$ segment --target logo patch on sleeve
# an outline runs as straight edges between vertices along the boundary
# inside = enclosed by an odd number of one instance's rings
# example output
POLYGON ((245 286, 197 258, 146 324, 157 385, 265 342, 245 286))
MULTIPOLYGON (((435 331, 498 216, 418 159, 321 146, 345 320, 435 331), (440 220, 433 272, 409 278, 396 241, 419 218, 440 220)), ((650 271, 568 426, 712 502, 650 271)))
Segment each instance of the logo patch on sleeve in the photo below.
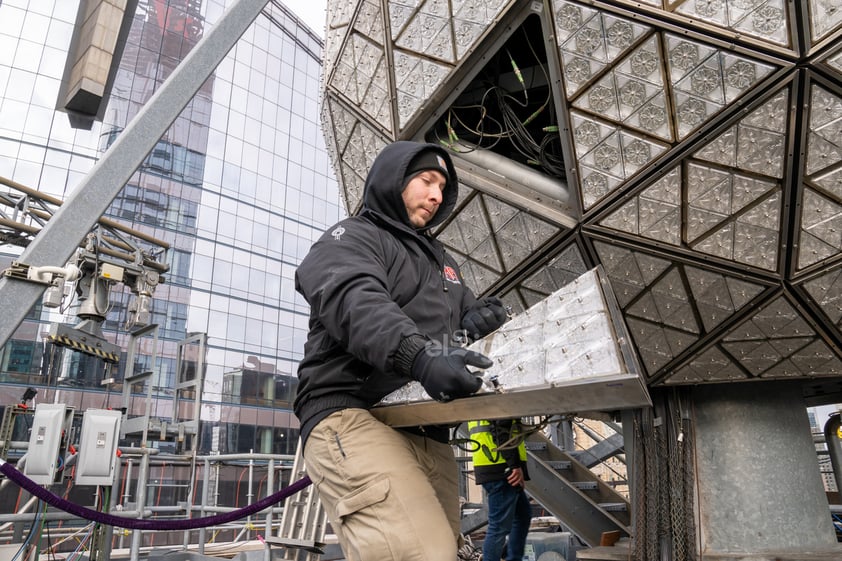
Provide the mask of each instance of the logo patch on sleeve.
POLYGON ((451 283, 456 284, 462 284, 458 276, 456 271, 453 267, 449 266, 445 266, 443 270, 443 275, 445 280, 451 283))

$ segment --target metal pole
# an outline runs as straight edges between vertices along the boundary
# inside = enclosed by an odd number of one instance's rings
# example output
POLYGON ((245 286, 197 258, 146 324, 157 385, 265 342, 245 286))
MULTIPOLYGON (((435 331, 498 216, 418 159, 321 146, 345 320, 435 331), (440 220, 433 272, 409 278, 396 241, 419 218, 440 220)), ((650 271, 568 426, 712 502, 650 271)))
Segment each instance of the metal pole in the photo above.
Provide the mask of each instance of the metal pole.
MULTIPOLYGON (((125 494, 121 498, 121 503, 124 509, 125 508, 130 497, 130 486, 133 463, 133 458, 126 458, 127 463, 124 482, 125 494)), ((124 540, 126 533, 124 529, 120 534, 119 543, 119 549, 124 549, 124 540)))
MULTIPOLYGON (((146 504, 146 483, 148 478, 149 464, 149 455, 143 455, 140 462, 137 489, 136 509, 139 513, 138 518, 142 519, 146 504)), ((130 551, 130 561, 138 561, 141 544, 142 534, 141 530, 133 530, 130 551)))
MULTIPOLYGON (((204 465, 202 499, 200 507, 200 518, 203 518, 205 515, 209 493, 210 467, 210 463, 208 459, 205 459, 203 463, 204 465)), ((202 527, 199 531, 199 538, 198 551, 200 554, 204 554, 204 548, 206 536, 206 528, 202 527)))
MULTIPOLYGON (((247 505, 251 505, 253 496, 253 476, 254 460, 250 459, 249 461, 248 478, 247 505)), ((247 540, 250 540, 251 516, 248 516, 246 521, 247 535, 246 533, 247 540)))
MULTIPOLYGON (((273 494, 274 490, 274 467, 275 465, 274 460, 270 460, 268 464, 267 485, 267 496, 273 494)), ((267 509, 265 521, 264 537, 272 537, 273 509, 269 509, 267 509)), ((264 561, 270 561, 271 555, 270 547, 266 546, 264 548, 264 561)))
MULTIPOLYGON (((32 266, 63 266, 162 136, 265 6, 268 0, 235 0, 218 21, 187 55, 102 157, 19 257, 17 261, 32 266)), ((0 280, 0 347, 5 344, 44 291, 45 285, 3 276, 0 280)))

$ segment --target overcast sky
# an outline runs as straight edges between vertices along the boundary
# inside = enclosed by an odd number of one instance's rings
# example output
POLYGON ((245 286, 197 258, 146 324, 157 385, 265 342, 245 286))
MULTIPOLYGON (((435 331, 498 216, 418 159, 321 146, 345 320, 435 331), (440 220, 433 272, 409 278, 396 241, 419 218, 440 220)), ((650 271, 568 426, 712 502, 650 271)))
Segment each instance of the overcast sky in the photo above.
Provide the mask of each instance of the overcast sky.
POLYGON ((327 0, 282 0, 284 4, 302 20, 319 36, 324 38, 324 32, 326 17, 325 13, 327 0))

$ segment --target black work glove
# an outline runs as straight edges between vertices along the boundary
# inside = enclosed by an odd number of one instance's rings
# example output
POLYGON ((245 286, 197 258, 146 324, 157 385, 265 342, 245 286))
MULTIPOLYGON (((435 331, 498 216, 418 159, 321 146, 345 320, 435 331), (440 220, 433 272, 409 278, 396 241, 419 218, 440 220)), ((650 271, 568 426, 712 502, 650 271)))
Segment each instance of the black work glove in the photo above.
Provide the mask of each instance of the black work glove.
POLYGON ((430 340, 416 356, 413 362, 411 370, 411 377, 421 383, 424 388, 431 397, 438 401, 445 402, 470 395, 479 390, 482 385, 482 379, 467 369, 468 364, 479 368, 487 368, 493 365, 492 360, 482 354, 459 347, 445 347, 430 340))
POLYGON ((475 340, 482 338, 500 327, 507 319, 507 312, 501 301, 495 297, 490 297, 477 301, 463 316, 461 322, 462 329, 466 331, 469 337, 475 340))

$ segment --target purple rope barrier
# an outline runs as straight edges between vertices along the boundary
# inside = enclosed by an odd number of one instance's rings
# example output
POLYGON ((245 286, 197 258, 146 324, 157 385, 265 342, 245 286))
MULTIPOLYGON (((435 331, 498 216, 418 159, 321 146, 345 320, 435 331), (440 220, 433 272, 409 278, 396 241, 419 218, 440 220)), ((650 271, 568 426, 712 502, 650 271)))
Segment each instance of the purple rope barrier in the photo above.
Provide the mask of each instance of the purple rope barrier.
POLYGON ((275 493, 246 507, 230 512, 208 517, 179 520, 164 520, 136 519, 121 517, 87 508, 63 499, 37 484, 7 462, 0 460, 0 471, 20 487, 48 504, 66 512, 94 522, 122 528, 138 530, 177 531, 220 525, 249 516, 275 504, 289 496, 304 489, 312 483, 307 475, 275 493))

